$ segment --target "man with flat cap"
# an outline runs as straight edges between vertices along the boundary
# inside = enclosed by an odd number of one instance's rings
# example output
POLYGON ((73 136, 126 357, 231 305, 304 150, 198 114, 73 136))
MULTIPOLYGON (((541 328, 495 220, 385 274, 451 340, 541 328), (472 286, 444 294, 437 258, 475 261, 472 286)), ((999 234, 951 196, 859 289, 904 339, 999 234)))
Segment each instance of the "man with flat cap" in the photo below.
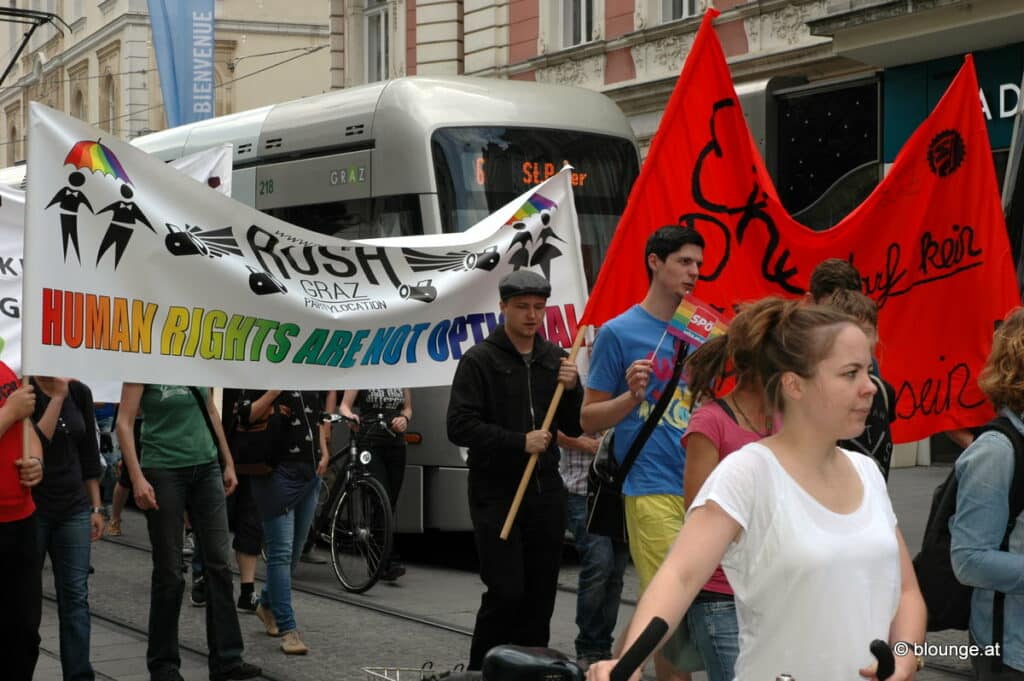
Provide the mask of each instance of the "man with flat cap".
POLYGON ((469 670, 480 670, 485 653, 494 645, 509 644, 546 647, 548 643, 566 521, 566 494, 559 474, 556 432, 575 437, 581 434, 579 419, 582 396, 575 365, 567 360, 565 351, 538 335, 551 289, 545 277, 528 270, 519 270, 503 277, 499 284, 500 308, 505 320, 484 341, 469 349, 461 358, 453 381, 447 415, 447 433, 451 443, 468 448, 469 502, 482 579, 486 587, 477 616, 471 647, 469 670), (499 535, 530 455, 540 455, 508 540, 502 540, 499 535), (566 389, 549 431, 540 429, 559 381, 566 389))

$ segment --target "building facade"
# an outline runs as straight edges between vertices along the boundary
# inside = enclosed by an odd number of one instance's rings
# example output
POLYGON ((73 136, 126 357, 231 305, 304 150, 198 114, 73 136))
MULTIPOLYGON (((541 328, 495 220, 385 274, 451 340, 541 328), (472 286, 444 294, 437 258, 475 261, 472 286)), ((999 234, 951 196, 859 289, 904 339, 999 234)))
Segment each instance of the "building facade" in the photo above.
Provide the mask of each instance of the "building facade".
MULTIPOLYGON (((166 126, 148 11, 147 0, 13 0, 8 6, 52 12, 67 25, 39 27, 0 88, 1 156, 7 166, 25 159, 25 131, 29 101, 38 101, 97 126, 125 140, 166 126)), ((326 91, 329 87, 329 37, 326 4, 318 1, 292 2, 285 0, 215 0, 215 112, 220 115, 326 91)), ((13 56, 27 27, 23 24, 9 23, 0 26, 0 54, 13 56)))
MULTIPOLYGON (((715 24, 749 124, 784 204, 799 221, 815 230, 836 225, 874 189, 904 142, 940 98, 969 51, 974 53, 981 88, 980 103, 988 121, 996 168, 1003 183, 1015 123, 1021 119, 1024 64, 1024 1, 1010 0, 331 0, 331 87, 340 88, 375 80, 418 74, 461 74, 557 83, 599 90, 615 100, 628 117, 645 154, 708 5, 722 12, 715 24)), ((1008 212, 1008 230, 1018 268, 1022 272, 1024 200, 1017 198, 1008 212)), ((929 461, 929 446, 900 446, 895 464, 929 461)), ((1010 172, 1003 199, 1024 193, 1024 171, 1010 172)))
POLYGON ((645 153, 708 4, 722 12, 715 24, 753 131, 786 206, 816 227, 829 227, 872 188, 903 142, 951 79, 950 69, 966 51, 985 52, 978 60, 983 85, 991 70, 992 87, 986 112, 1002 132, 992 138, 996 150, 1009 147, 1009 130, 1020 108, 1021 48, 1024 31, 1024 2, 1010 0, 577 0, 331 0, 331 87, 338 88, 405 75, 458 74, 541 81, 597 89, 614 99, 628 116, 645 153))

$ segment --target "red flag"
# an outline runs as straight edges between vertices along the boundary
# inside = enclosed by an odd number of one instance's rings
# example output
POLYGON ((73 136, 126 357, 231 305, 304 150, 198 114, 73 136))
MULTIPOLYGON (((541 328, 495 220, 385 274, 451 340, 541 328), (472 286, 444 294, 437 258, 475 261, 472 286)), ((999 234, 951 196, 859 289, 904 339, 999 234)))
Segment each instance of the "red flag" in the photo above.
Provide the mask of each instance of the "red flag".
POLYGON ((887 177, 861 206, 835 227, 818 233, 796 223, 782 206, 746 126, 723 53, 710 23, 718 13, 708 10, 603 265, 581 323, 600 324, 642 299, 648 285, 642 250, 648 234, 664 224, 693 225, 708 241, 697 296, 720 309, 769 295, 802 295, 815 265, 829 256, 852 260, 864 279, 866 292, 879 302, 882 374, 897 389, 897 420, 892 429, 897 443, 915 440, 939 431, 984 423, 992 414, 976 382, 989 350, 994 326, 1019 300, 987 131, 979 104, 977 81, 971 56, 935 109, 904 146, 887 177))

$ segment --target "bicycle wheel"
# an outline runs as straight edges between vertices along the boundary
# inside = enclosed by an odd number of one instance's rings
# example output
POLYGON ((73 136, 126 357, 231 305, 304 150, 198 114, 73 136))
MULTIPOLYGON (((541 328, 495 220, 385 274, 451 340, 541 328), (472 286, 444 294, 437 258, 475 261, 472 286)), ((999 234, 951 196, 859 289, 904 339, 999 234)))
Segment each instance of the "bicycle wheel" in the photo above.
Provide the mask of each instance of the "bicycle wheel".
POLYGON ((330 531, 331 557, 335 573, 343 588, 352 593, 363 593, 377 582, 386 566, 391 553, 393 521, 387 495, 382 485, 372 477, 360 477, 351 481, 340 497, 334 511, 330 531))

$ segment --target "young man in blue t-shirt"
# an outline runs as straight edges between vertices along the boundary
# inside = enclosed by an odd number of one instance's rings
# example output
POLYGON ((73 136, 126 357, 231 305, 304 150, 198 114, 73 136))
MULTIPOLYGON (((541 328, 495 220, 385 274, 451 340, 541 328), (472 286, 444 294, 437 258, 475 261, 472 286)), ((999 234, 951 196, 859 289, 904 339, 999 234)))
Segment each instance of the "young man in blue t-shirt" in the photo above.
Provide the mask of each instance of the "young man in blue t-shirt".
MULTIPOLYGON (((704 240, 695 229, 673 225, 658 229, 648 238, 644 256, 651 284, 643 301, 601 326, 591 357, 591 366, 582 407, 581 424, 587 433, 615 428, 615 457, 620 463, 672 375, 677 340, 664 332, 684 296, 694 291, 703 259, 704 240)), ((685 454, 680 441, 690 418, 691 399, 685 383, 681 380, 670 403, 627 475, 623 489, 626 499, 626 519, 631 554, 643 589, 650 582, 679 531, 684 518, 683 477, 685 454)), ((689 680, 688 672, 702 668, 698 653, 687 641, 684 627, 654 659, 658 681, 689 680)))

